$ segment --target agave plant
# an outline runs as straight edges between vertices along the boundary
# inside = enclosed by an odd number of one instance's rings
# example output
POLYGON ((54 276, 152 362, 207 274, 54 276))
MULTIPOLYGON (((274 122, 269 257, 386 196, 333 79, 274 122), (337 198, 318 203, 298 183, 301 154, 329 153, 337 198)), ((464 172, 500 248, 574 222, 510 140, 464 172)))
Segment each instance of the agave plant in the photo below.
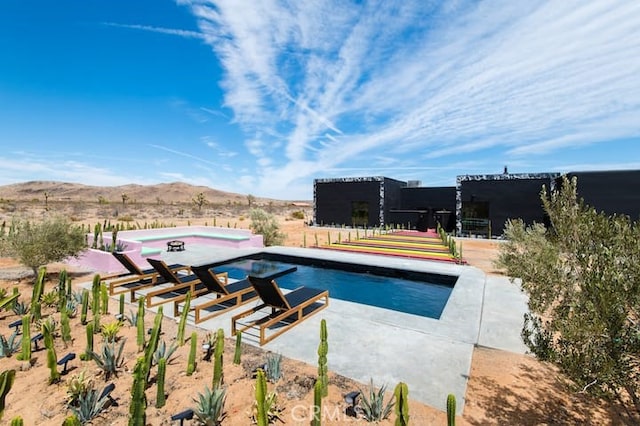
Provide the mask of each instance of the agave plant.
POLYGON ((166 358, 168 364, 173 360, 172 356, 179 347, 173 342, 168 348, 164 340, 160 340, 158 344, 157 348, 153 355, 152 361, 152 365, 156 366, 161 358, 166 358))
POLYGON ((20 301, 16 301, 12 309, 15 314, 19 316, 23 316, 27 314, 29 310, 29 305, 25 303, 20 301))
POLYGON ((67 404, 70 406, 77 406, 80 399, 85 396, 92 387, 91 379, 86 377, 86 371, 84 370, 78 375, 74 375, 70 380, 67 386, 67 404))
POLYGON ((71 409, 83 425, 86 424, 99 415, 104 408, 109 399, 105 396, 101 398, 97 389, 91 388, 87 390, 87 392, 79 397, 77 401, 77 406, 71 406, 71 409))
POLYGON ((118 334, 121 328, 122 324, 120 321, 116 321, 101 325, 101 333, 106 342, 113 343, 118 340, 118 334))
POLYGON ((130 326, 136 326, 137 322, 137 318, 138 316, 137 311, 130 310, 129 316, 125 314, 125 318, 128 323, 129 321, 130 326))
POLYGON ((47 307, 52 307, 57 305, 58 303, 59 298, 57 290, 52 290, 52 291, 45 293, 42 295, 40 300, 43 305, 47 307))
POLYGON ((266 379, 273 383, 277 382, 282 376, 281 365, 282 355, 277 353, 271 353, 266 355, 265 371, 266 379))
POLYGON ((4 335, 0 335, 0 358, 7 357, 11 357, 12 354, 18 352, 21 348, 21 338, 18 339, 17 336, 18 336, 17 331, 14 331, 8 339, 5 338, 4 335))
POLYGON ((392 397, 385 405, 384 400, 384 396, 386 389, 386 385, 384 385, 376 392, 373 384, 373 380, 371 380, 368 393, 360 391, 362 396, 361 401, 362 414, 367 422, 377 422, 386 419, 390 414, 395 402, 392 397))
POLYGON ((198 393, 198 398, 193 400, 196 402, 196 406, 193 411, 199 421, 203 424, 209 426, 215 426, 220 425, 226 414, 224 411, 224 407, 226 392, 225 388, 216 388, 212 391, 207 387, 205 387, 204 393, 198 393))
POLYGON ((122 367, 124 363, 123 352, 125 341, 124 339, 116 349, 116 343, 103 343, 101 353, 99 354, 92 352, 92 358, 103 372, 105 376, 105 381, 109 379, 113 375, 117 377, 118 370, 122 367))
POLYGON ((77 313, 77 307, 78 303, 74 300, 76 299, 70 298, 72 299, 67 300, 67 302, 64 309, 65 309, 69 318, 73 318, 76 317, 77 313))

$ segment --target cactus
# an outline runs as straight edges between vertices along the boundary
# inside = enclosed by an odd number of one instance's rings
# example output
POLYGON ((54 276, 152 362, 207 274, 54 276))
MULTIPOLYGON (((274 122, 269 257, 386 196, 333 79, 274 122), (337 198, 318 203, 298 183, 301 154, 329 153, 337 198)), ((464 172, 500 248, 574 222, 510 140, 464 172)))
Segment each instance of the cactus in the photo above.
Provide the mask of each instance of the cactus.
POLYGON ((144 303, 144 298, 140 298, 138 301, 138 313, 136 318, 137 336, 137 340, 138 350, 141 351, 144 349, 145 343, 144 317, 145 311, 144 303))
POLYGON ((52 347, 47 348, 47 366, 50 370, 49 384, 57 383, 60 379, 60 374, 57 369, 57 358, 55 350, 52 345, 52 347))
POLYGON ((108 305, 109 298, 108 291, 106 284, 102 283, 100 287, 101 307, 101 313, 106 314, 110 313, 109 312, 108 305))
POLYGON ((17 359, 24 361, 31 361, 31 341, 30 330, 31 316, 32 315, 28 314, 23 316, 22 320, 22 324, 23 334, 21 343, 22 349, 21 353, 17 355, 17 359))
POLYGON ((184 336, 187 316, 190 309, 191 293, 189 290, 186 295, 183 308, 178 326, 177 339, 179 346, 183 346, 185 342, 184 336))
POLYGON ((189 353, 186 374, 187 376, 191 376, 195 370, 196 364, 195 357, 196 359, 197 341, 197 333, 194 331, 191 336, 190 343, 190 349, 189 353))
POLYGON ((80 355, 80 359, 84 361, 88 361, 92 359, 93 350, 94 334, 94 328, 93 323, 86 324, 86 330, 87 344, 86 349, 84 353, 80 355))
POLYGON ((91 307, 92 313, 95 316, 100 314, 100 290, 101 286, 100 279, 100 274, 95 274, 93 278, 92 286, 91 291, 92 299, 92 303, 91 307))
POLYGON ((268 426, 268 419, 266 407, 266 399, 267 389, 265 373, 262 369, 258 369, 257 373, 256 382, 256 405, 257 409, 256 422, 258 426, 268 426))
POLYGON ((160 335, 163 316, 163 309, 161 305, 158 310, 154 319, 154 323, 149 340, 145 349, 144 360, 144 371, 147 382, 148 382, 153 359, 153 355, 157 349, 160 335))
POLYGON ((57 291, 58 293, 58 311, 61 312, 65 309, 67 301, 66 285, 68 277, 66 269, 63 269, 59 275, 59 279, 57 291))
POLYGON ((67 309, 66 307, 61 310, 61 335, 62 339, 65 344, 65 346, 72 341, 71 330, 67 309))
POLYGON ((166 365, 167 361, 165 357, 159 359, 158 364, 157 381, 157 385, 156 408, 161 408, 166 404, 165 387, 166 365))
POLYGON ((451 394, 450 393, 447 397, 447 425, 450 426, 455 426, 456 401, 455 395, 451 394))
POLYGON ((35 321, 41 320, 41 306, 40 299, 44 291, 44 282, 46 275, 46 267, 41 267, 38 272, 38 276, 34 285, 33 290, 31 303, 30 310, 32 314, 35 321))
POLYGON ((318 355, 318 379, 322 386, 322 396, 325 397, 328 395, 328 376, 327 359, 328 349, 326 321, 323 319, 321 320, 320 337, 320 343, 317 351, 318 355))
POLYGON ((24 422, 22 418, 23 417, 18 416, 14 418, 11 421, 10 425, 13 426, 24 426, 24 422))
POLYGON ((314 387, 314 400, 313 413, 313 417, 311 425, 314 426, 321 426, 321 419, 323 391, 323 386, 320 380, 316 380, 314 387))
POLYGON ((134 378, 131 390, 131 402, 129 410, 129 426, 142 426, 146 425, 146 410, 147 404, 145 392, 146 384, 147 382, 144 369, 145 369, 145 361, 144 357, 140 357, 137 361, 134 370, 134 378))
POLYGON ((399 382, 394 391, 395 401, 395 416, 396 414, 395 426, 407 426, 409 423, 409 416, 408 393, 408 387, 404 382, 399 382))
POLYGON ((233 363, 237 365, 241 364, 241 343, 242 333, 243 332, 239 331, 236 334, 236 338, 234 354, 233 363))
POLYGON ((88 303, 89 293, 87 289, 84 289, 82 293, 81 308, 81 316, 80 318, 82 326, 87 324, 87 319, 88 303))
POLYGON ((125 297, 124 293, 121 293, 119 297, 119 317, 121 321, 123 321, 125 316, 124 315, 125 297))
POLYGON ((6 396, 10 391, 15 379, 16 370, 7 370, 0 373, 0 421, 4 413, 6 396))
POLYGON ((217 331, 216 338, 214 356, 214 370, 213 377, 212 388, 215 389, 221 386, 223 378, 223 364, 224 342, 224 331, 221 327, 217 331))

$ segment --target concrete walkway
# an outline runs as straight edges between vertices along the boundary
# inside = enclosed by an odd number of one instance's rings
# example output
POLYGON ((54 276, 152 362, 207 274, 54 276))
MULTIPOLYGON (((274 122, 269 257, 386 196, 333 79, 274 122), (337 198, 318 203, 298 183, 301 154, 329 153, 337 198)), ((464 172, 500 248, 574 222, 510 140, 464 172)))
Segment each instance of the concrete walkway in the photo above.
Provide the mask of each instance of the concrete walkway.
MULTIPOLYGON (((260 251, 316 258, 457 276, 458 280, 439 320, 334 299, 330 299, 329 307, 265 345, 264 349, 311 364, 317 364, 320 322, 324 318, 327 322, 329 341, 328 365, 330 370, 364 383, 372 380, 378 386, 385 384, 391 389, 400 381, 407 383, 411 398, 445 411, 447 394, 454 393, 458 402, 458 413, 462 414, 474 346, 478 345, 520 353, 526 350, 519 338, 523 315, 526 310, 526 298, 517 286, 504 277, 488 276, 477 268, 444 263, 322 250, 282 247, 231 250, 192 245, 183 252, 163 253, 162 258, 169 263, 197 264, 212 263, 260 251)), ((199 324, 201 328, 212 330, 223 327, 226 335, 230 335, 230 317, 239 310, 232 311, 199 324)), ((257 337, 244 333, 242 342, 257 345, 257 337)), ((164 310, 166 315, 173 312, 168 305, 164 310)), ((310 287, 314 283, 299 283, 310 287)), ((245 305, 242 310, 253 305, 245 305)))

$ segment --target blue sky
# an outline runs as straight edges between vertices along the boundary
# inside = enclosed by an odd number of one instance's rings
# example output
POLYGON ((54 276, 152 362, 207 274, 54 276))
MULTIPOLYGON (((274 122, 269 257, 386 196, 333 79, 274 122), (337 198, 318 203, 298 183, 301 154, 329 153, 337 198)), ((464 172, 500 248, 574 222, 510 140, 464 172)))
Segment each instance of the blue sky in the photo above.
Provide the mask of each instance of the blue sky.
POLYGON ((4 0, 0 4, 0 185, 32 180, 54 180, 97 185, 146 184, 181 181, 228 191, 286 199, 312 199, 314 178, 382 175, 402 180, 421 180, 425 186, 450 186, 460 174, 500 173, 507 164, 511 173, 640 168, 640 1, 529 1, 522 0, 450 1, 407 0, 399 1, 253 1, 155 0, 53 1, 4 0))

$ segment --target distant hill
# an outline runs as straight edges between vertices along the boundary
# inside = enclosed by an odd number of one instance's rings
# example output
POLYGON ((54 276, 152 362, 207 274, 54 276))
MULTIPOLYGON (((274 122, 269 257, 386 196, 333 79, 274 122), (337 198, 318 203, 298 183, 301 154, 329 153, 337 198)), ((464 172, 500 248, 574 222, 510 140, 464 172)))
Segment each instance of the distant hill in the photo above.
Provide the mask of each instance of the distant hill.
MULTIPOLYGON (((22 183, 0 186, 0 198, 7 200, 18 201, 43 200, 46 192, 50 201, 86 201, 97 202, 100 197, 111 203, 122 202, 123 193, 129 202, 150 203, 191 203, 193 198, 202 192, 209 203, 220 203, 235 202, 244 204, 248 202, 247 194, 232 193, 218 190, 203 186, 196 186, 179 182, 150 185, 143 185, 131 184, 113 187, 103 186, 91 186, 73 183, 46 181, 32 181, 22 183)), ((278 200, 256 197, 255 201, 259 203, 282 202, 282 200, 278 200)))

